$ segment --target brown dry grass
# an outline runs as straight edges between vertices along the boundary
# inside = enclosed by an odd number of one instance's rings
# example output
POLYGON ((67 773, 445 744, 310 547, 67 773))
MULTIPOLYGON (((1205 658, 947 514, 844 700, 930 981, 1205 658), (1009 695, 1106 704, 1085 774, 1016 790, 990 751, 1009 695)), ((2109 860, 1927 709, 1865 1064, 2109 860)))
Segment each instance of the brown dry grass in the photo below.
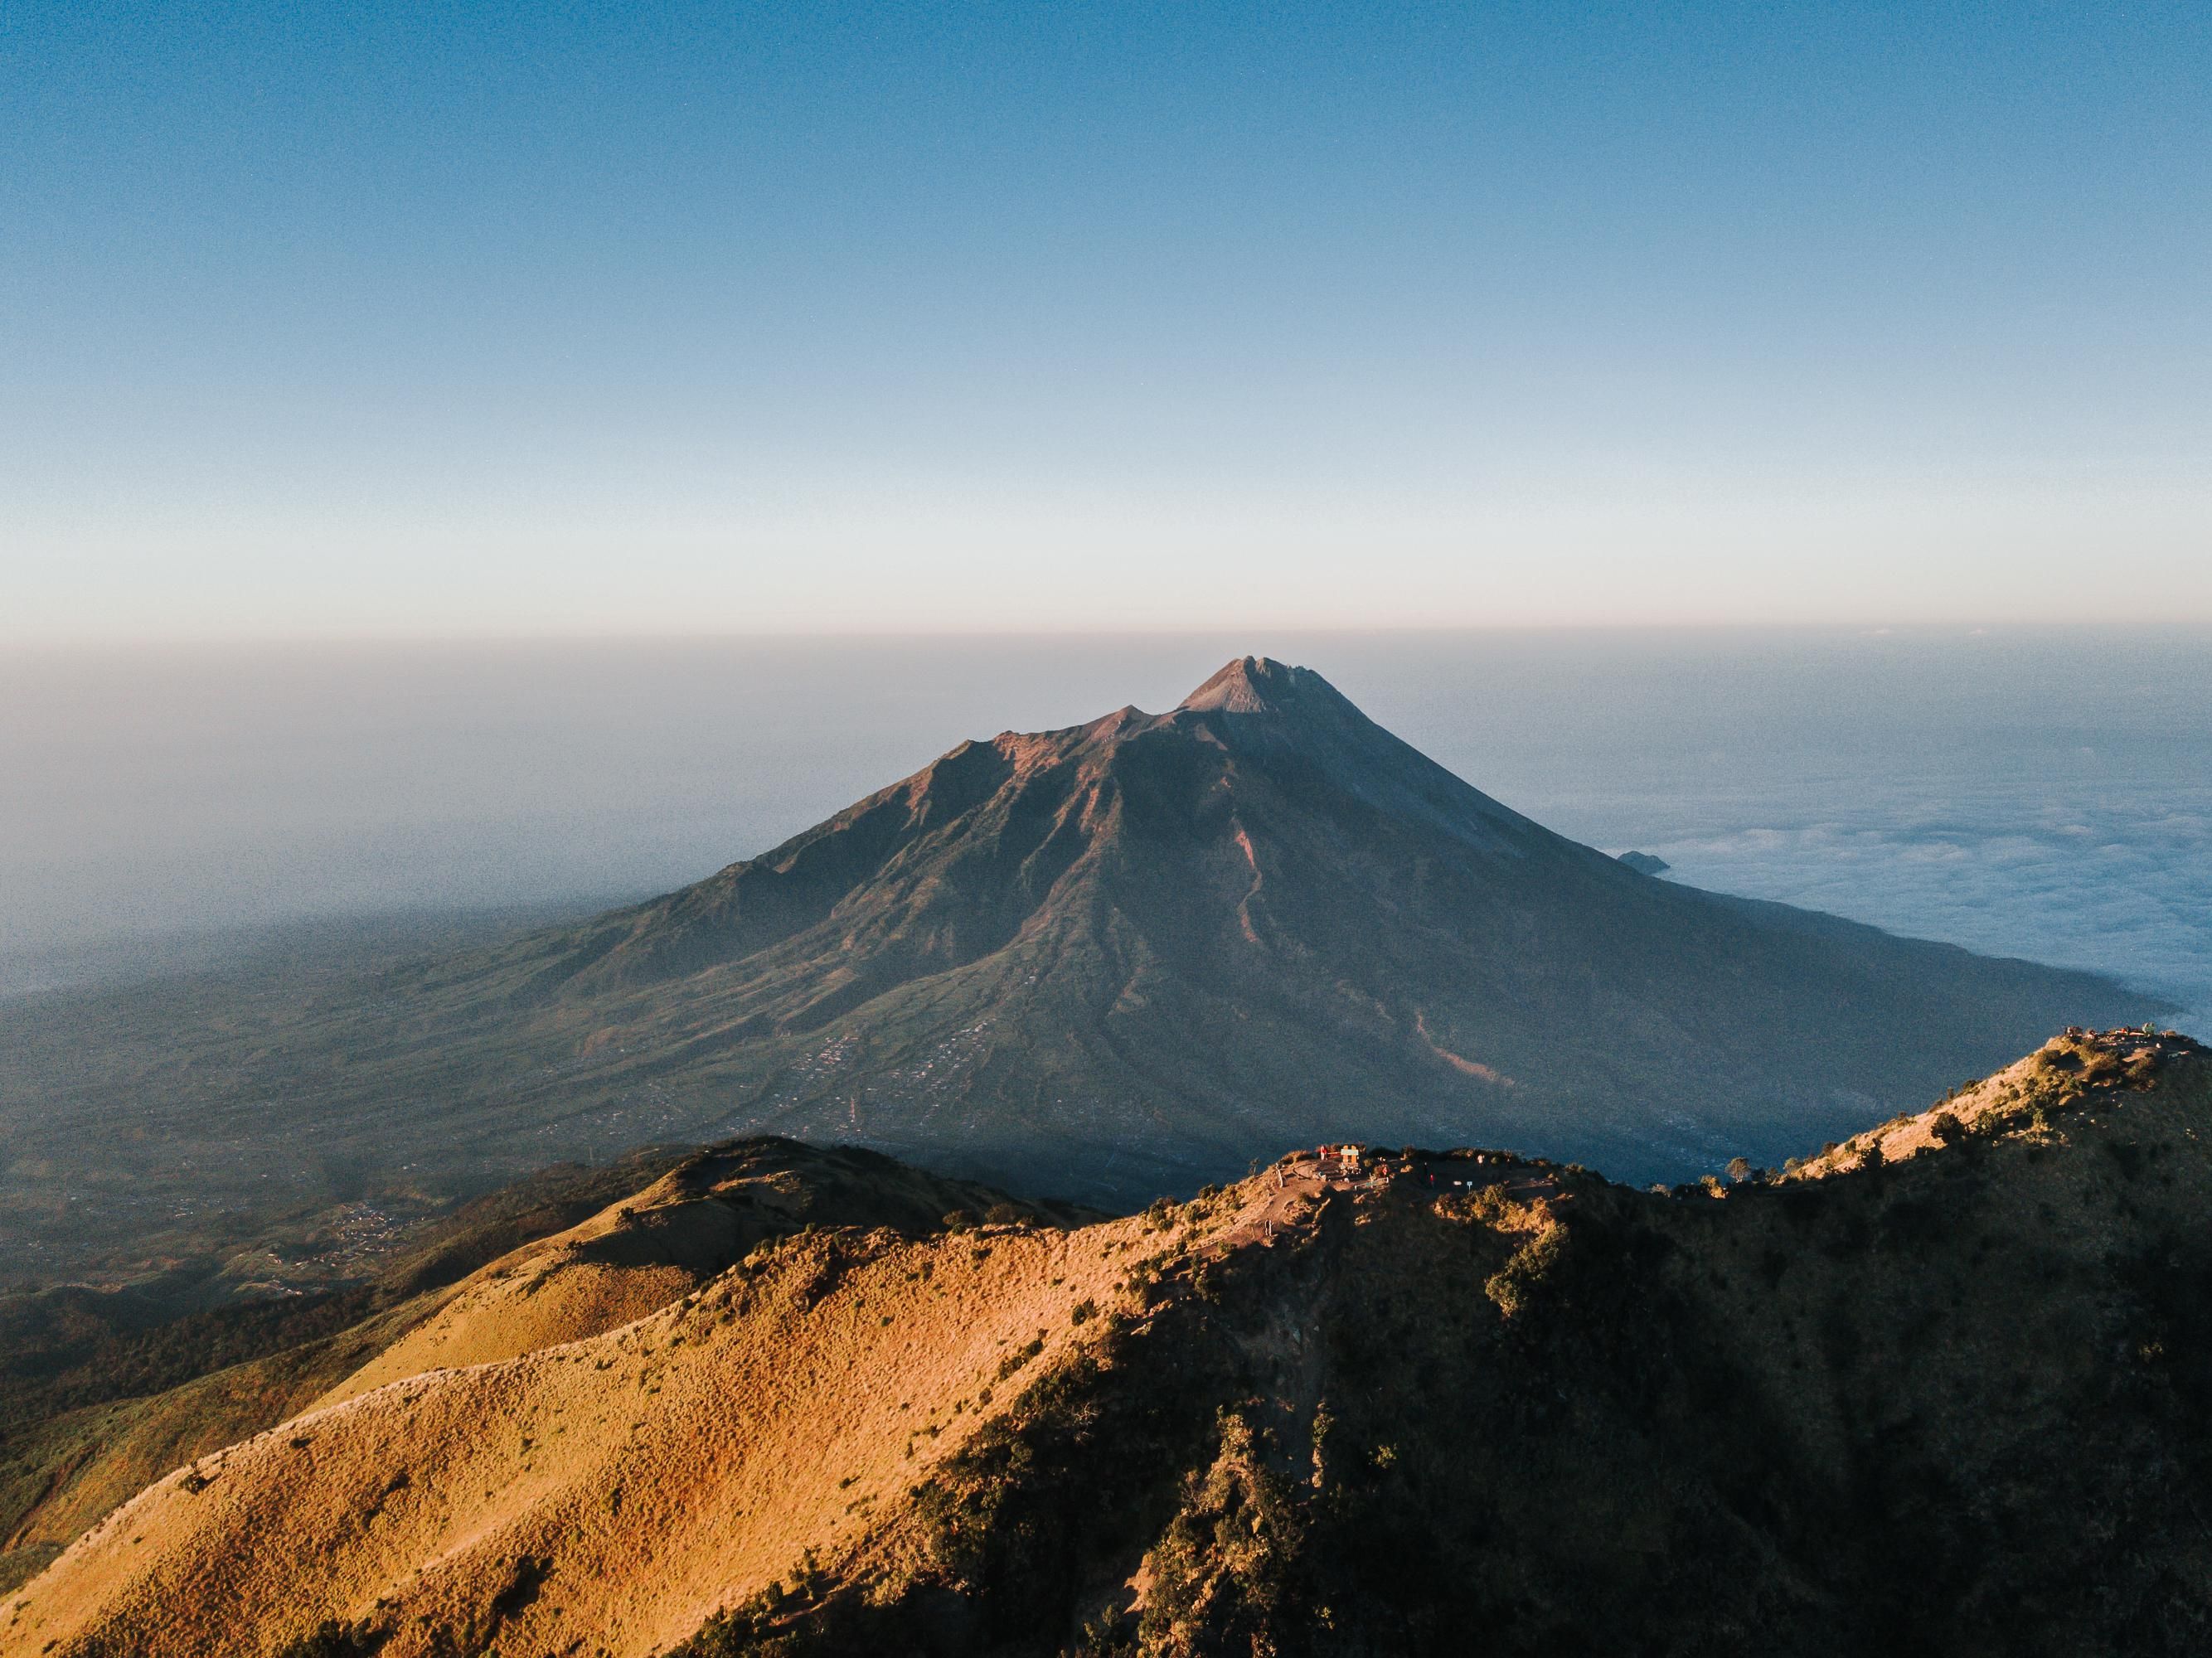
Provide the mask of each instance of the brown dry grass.
POLYGON ((1948 1138, 1990 1137, 2022 1132, 2049 1133, 2053 1114, 2070 1110, 2098 1090, 2147 1088, 2170 1060, 2196 1053, 2197 1045, 2188 1038, 2130 1029, 2100 1032, 2074 1029, 2052 1038, 2037 1051, 1985 1078, 1966 1083, 1925 1111, 1897 1116, 1804 1162, 1790 1178, 1814 1180, 1870 1164, 1899 1163, 1938 1149, 1948 1138))
MULTIPOLYGON (((787 1236, 635 1321, 485 1363, 397 1376, 172 1474, 92 1531, 0 1614, 0 1650, 55 1655, 277 1652, 325 1619, 374 1621, 388 1658, 453 1650, 646 1655, 687 1640, 722 1608, 756 1606, 697 1649, 744 1654, 760 1630, 801 1651, 1059 1649, 1095 1615, 1121 1651, 1297 1650, 1285 1632, 1358 1629, 1376 1651, 1448 1650, 1447 1632, 1496 1628, 1510 1650, 1898 1650, 2149 1651, 2212 1607, 2212 1544, 2194 1509, 2212 1397, 2212 1254, 2200 1243, 2212 1164, 2212 1060, 2122 1033, 2069 1038, 1948 1102, 1962 1142, 1932 1157, 1934 1114, 1883 1130, 1890 1171, 1862 1179, 1848 1150, 1815 1163, 1840 1179, 1730 1187, 1723 1201, 1661 1197, 1552 1169, 1474 1191, 1337 1191, 1274 1170, 1200 1201, 1066 1231, 1017 1224, 916 1237, 854 1226, 787 1236), (949 1606, 971 1620, 967 1646, 935 1621, 949 1606)), ((514 1345, 608 1315, 606 1252, 689 1236, 708 1173, 682 1171, 631 1206, 482 1273, 452 1303, 453 1324, 388 1368, 514 1345)))
MULTIPOLYGON (((854 1546, 985 1418, 975 1401, 987 1388, 1011 1393, 1000 1367, 1034 1340, 1041 1371, 1100 1325, 1070 1319, 1079 1301, 1115 1306, 1130 1266, 1155 1239, 1138 1219, 1071 1232, 1007 1227, 911 1242, 885 1232, 794 1237, 661 1311, 603 1333, 493 1363, 430 1370, 319 1409, 169 1476, 97 1526, 10 1606, 6 1650, 90 1653, 110 1643, 143 1655, 274 1652, 322 1620, 381 1614, 398 1627, 389 1658, 432 1651, 430 1631, 465 1630, 529 1650, 558 1649, 581 1631, 611 1652, 644 1653, 684 1637, 714 1612, 789 1572, 809 1547, 827 1558, 854 1546), (526 1585, 537 1559, 556 1563, 541 1585, 526 1585)), ((508 1297, 489 1278, 471 1295, 478 1328, 430 1340, 424 1356, 521 1339, 516 1325, 491 1333, 508 1297)), ((572 1314, 599 1317, 608 1302, 555 1289, 572 1314)))

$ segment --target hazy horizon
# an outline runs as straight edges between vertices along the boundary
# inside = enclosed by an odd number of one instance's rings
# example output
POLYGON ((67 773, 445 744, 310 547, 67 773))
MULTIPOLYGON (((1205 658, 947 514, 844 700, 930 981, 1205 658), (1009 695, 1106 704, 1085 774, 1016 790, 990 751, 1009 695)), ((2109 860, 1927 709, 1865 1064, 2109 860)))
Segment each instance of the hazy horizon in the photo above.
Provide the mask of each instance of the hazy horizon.
POLYGON ((246 939, 193 936, 311 920, 529 907, 574 908, 666 890, 770 847, 969 738, 1074 724, 1126 703, 1164 709, 1231 656, 1260 651, 1317 668, 1379 721, 1516 810, 1607 850, 1654 850, 1694 884, 1808 905, 1985 951, 2100 969, 2178 1001, 2212 1029, 2212 630, 1680 630, 1297 635, 1251 629, 1159 636, 404 644, 0 654, 0 768, 43 786, 10 792, 0 836, 0 987, 19 989, 175 961, 218 961, 246 939))

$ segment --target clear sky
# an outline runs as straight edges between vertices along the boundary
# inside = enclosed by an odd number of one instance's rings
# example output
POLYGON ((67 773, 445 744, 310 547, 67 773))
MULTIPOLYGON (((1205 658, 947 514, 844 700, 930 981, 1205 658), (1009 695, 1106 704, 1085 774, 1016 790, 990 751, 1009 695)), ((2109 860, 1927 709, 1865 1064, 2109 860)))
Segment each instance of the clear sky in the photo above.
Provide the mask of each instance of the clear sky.
POLYGON ((328 6, 0 4, 0 636, 19 641, 304 634, 2212 617, 2212 6, 2190 3, 1808 4, 328 6))

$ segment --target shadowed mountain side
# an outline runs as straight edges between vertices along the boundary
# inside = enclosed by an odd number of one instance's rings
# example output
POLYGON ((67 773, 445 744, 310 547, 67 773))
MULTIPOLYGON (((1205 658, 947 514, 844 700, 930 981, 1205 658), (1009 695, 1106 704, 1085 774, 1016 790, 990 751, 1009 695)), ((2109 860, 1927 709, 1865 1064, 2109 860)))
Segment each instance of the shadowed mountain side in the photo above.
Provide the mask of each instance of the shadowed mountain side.
MULTIPOLYGON (((1278 1145, 1358 1133, 1412 1142, 1487 1140, 1585 1162, 1626 1178, 1681 1177, 1743 1153, 1766 1163, 1923 1099, 2067 1024, 2135 1022, 2160 1005, 2093 975, 1984 958, 1835 920, 1662 883, 1513 813, 1379 728, 1314 672, 1249 657, 1231 664, 1166 715, 1124 709, 1079 727, 969 744, 769 853, 656 901, 495 947, 225 1008, 219 1022, 181 1031, 124 1007, 131 1040, 64 1039, 24 1017, 12 1029, 27 1064, 0 1088, 32 1167, 86 1166, 68 1140, 125 1118, 143 1139, 99 1141, 104 1172, 191 1157, 210 1186, 301 1177, 295 1146, 379 1178, 478 1179, 639 1142, 769 1132, 861 1143, 1012 1187, 1124 1204, 1236 1171, 1278 1145), (128 1078, 88 1079, 86 1050, 143 1055, 128 1078)), ((42 1199, 9 1175, 0 1199, 35 1230, 42 1199)))
POLYGON ((2212 1187, 2212 1060, 2184 1038, 2074 1032, 1969 1090, 1782 1179, 1656 1195, 1492 1153, 1414 1153, 1357 1172, 1301 1154, 1227 1190, 1068 1230, 1014 1224, 915 1237, 860 1226, 786 1236, 636 1322, 485 1364, 413 1373, 192 1462, 106 1519, 0 1612, 9 1651, 424 1658, 455 1651, 599 1650, 617 1658, 859 1658, 859 1655, 1379 1654, 1546 1652, 2186 1654, 2212 1617, 2212 1540, 2198 1499, 2212 1457, 2212 1258, 2202 1219, 2212 1187))

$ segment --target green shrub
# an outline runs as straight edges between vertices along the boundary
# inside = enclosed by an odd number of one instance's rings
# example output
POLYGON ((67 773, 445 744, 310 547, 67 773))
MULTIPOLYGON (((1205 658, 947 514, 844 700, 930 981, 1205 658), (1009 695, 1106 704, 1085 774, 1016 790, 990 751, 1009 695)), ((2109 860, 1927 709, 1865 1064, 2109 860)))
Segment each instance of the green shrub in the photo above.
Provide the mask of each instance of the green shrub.
POLYGON ((278 1650, 277 1658, 370 1658, 383 1644, 383 1636, 366 1623, 354 1624, 326 1619, 310 1633, 296 1638, 278 1650))
POLYGON ((1557 1265, 1564 1250, 1563 1230, 1554 1225, 1540 1234, 1510 1259, 1504 1267, 1485 1282, 1485 1293, 1509 1321, 1528 1309, 1538 1290, 1557 1265))
POLYGON ((997 1373, 999 1379, 1002 1381, 1010 1377, 1042 1351, 1043 1343, 1039 1339, 1033 1339, 1007 1355, 1000 1361, 997 1373))

